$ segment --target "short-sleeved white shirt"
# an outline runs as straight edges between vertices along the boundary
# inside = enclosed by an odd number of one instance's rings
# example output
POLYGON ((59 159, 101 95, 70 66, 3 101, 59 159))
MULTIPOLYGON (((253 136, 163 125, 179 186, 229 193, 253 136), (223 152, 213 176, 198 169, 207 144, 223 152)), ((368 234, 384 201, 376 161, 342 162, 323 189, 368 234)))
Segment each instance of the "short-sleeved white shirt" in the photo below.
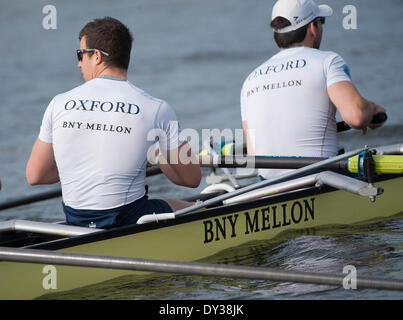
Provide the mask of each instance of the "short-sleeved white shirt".
MULTIPOLYGON (((342 58, 335 53, 322 51, 306 47, 293 47, 282 50, 257 68, 245 79, 241 92, 241 110, 242 120, 247 122, 253 148, 256 155, 277 156, 294 156, 327 157, 336 155, 338 150, 336 135, 336 108, 329 99, 327 88, 338 81, 351 81, 348 67, 342 58)), ((266 178, 285 172, 281 169, 260 169, 259 174, 266 178)))
POLYGON ((129 82, 107 78, 95 78, 72 90, 54 97, 47 108, 44 115, 39 135, 39 139, 47 143, 52 143, 61 183, 63 200, 66 205, 75 209, 90 209, 99 210, 116 208, 130 203, 145 195, 145 177, 148 149, 158 140, 168 149, 177 148, 182 142, 179 137, 179 127, 175 112, 165 101, 152 97, 129 82))

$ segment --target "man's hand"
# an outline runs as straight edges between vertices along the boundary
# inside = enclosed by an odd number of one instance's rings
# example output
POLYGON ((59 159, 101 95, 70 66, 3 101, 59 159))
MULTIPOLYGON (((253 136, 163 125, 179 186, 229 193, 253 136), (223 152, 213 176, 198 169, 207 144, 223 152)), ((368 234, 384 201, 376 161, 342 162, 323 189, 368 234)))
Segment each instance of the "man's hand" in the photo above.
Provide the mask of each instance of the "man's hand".
POLYGON ((343 81, 332 84, 328 89, 329 97, 340 113, 341 116, 346 123, 351 127, 355 129, 362 130, 363 134, 365 135, 367 131, 367 127, 374 129, 378 128, 383 125, 384 122, 375 124, 376 123, 370 123, 375 115, 382 112, 387 112, 384 108, 374 103, 363 98, 353 84, 353 83, 346 81, 343 81))

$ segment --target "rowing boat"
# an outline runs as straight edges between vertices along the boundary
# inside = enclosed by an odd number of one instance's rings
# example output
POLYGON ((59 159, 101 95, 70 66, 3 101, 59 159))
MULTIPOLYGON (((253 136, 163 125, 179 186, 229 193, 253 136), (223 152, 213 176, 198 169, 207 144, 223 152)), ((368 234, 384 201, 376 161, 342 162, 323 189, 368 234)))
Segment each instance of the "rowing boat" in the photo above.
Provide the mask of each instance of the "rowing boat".
MULTIPOLYGON (((400 198, 403 187, 403 174, 380 174, 372 177, 370 183, 329 171, 321 171, 252 190, 209 205, 207 209, 176 216, 173 220, 153 215, 155 219, 151 222, 133 225, 107 230, 69 226, 62 223, 46 223, 18 220, 8 221, 0 223, 0 247, 11 248, 37 249, 71 253, 184 261, 195 261, 209 257, 228 248, 239 246, 251 241, 272 239, 286 232, 335 225, 348 225, 389 218, 403 211, 403 204, 400 198)), ((129 271, 114 269, 101 269, 8 261, 0 261, 1 284, 0 291, 0 299, 31 299, 55 292, 64 292, 130 274, 146 274, 141 271, 129 271)), ((213 193, 203 193, 189 200, 206 202, 228 191, 222 184, 212 185, 213 193)), ((401 144, 376 148, 378 154, 403 154, 401 144)))

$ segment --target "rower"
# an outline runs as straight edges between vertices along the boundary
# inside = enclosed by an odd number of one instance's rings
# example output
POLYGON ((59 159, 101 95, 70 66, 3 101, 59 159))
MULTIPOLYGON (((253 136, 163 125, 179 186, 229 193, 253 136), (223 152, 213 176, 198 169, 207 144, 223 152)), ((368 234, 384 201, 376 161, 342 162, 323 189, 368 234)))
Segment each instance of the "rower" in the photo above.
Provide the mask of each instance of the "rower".
MULTIPOLYGON (((385 108, 363 98, 353 84, 347 64, 337 53, 319 50, 326 17, 332 16, 333 10, 327 5, 316 5, 313 0, 278 0, 273 7, 271 26, 274 30, 274 39, 281 51, 251 72, 244 82, 241 93, 241 107, 242 123, 247 142, 248 155, 327 157, 335 156, 338 152, 336 132, 336 109, 349 127, 362 130, 364 135, 369 127, 374 130, 385 123, 370 123, 375 115, 385 112, 385 108)), ((260 169, 259 174, 265 178, 284 173, 283 169, 260 169)))
POLYGON ((117 20, 108 17, 101 19, 96 19, 85 26, 79 34, 80 47, 77 51, 78 66, 82 73, 85 83, 77 88, 58 95, 52 99, 44 115, 39 135, 34 145, 26 170, 27 181, 32 185, 61 182, 64 209, 67 223, 84 227, 109 228, 135 223, 144 214, 176 211, 192 204, 178 199, 148 199, 145 184, 146 169, 150 155, 159 154, 156 162, 167 177, 176 184, 189 187, 197 187, 201 179, 200 167, 195 161, 188 161, 192 156, 192 151, 187 142, 181 140, 176 114, 171 106, 166 102, 151 96, 128 81, 127 74, 133 37, 127 27, 117 20), (149 152, 155 145, 158 140, 157 153, 149 152), (187 160, 177 155, 188 155, 187 160))

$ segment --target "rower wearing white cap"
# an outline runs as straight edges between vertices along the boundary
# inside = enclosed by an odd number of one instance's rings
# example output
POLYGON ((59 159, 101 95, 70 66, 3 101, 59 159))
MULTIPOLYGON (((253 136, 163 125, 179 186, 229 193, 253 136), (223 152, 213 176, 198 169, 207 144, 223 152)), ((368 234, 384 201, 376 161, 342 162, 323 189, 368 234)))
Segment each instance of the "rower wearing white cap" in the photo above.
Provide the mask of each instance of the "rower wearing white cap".
MULTIPOLYGON (((267 61, 258 67, 246 78, 241 91, 241 106, 242 122, 248 145, 248 155, 330 157, 336 155, 338 151, 336 132, 336 109, 350 127, 363 130, 364 135, 368 127, 375 129, 384 124, 371 124, 374 115, 386 111, 382 107, 362 97, 352 82, 348 66, 340 56, 333 52, 319 50, 325 19, 333 14, 333 10, 327 5, 316 5, 313 0, 278 0, 273 7, 271 26, 274 30, 274 40, 281 50, 267 61)), ((262 169, 258 172, 264 179, 285 172, 279 169, 262 169)))

